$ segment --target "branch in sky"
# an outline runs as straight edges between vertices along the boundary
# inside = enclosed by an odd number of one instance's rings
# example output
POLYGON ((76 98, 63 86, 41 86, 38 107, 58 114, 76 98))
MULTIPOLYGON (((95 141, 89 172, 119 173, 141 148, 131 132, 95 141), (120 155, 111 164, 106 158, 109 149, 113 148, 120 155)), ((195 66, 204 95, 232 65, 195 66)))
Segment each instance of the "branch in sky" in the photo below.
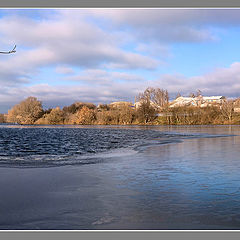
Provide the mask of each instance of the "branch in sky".
POLYGON ((11 51, 5 52, 1 52, 0 50, 0 54, 6 54, 15 53, 16 51, 16 44, 13 49, 11 51))

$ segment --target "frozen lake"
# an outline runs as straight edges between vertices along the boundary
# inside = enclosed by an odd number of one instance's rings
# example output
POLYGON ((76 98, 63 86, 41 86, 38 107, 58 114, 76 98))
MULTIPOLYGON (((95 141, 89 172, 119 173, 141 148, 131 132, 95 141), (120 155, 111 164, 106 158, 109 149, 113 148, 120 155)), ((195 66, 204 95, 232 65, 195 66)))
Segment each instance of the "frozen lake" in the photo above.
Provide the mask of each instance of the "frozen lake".
POLYGON ((240 126, 153 126, 145 127, 131 126, 127 127, 117 126, 90 126, 86 127, 66 126, 17 126, 1 125, 0 133, 0 229, 135 229, 240 229, 240 126))

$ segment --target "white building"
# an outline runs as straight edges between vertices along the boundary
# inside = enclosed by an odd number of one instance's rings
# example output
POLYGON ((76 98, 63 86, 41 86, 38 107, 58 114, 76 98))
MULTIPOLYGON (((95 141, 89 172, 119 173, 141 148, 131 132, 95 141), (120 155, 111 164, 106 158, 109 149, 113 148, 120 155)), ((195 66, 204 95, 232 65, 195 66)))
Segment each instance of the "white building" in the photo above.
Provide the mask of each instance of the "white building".
POLYGON ((203 97, 203 100, 208 103, 216 103, 220 104, 223 103, 223 102, 226 98, 223 96, 212 96, 208 97, 203 97))
POLYGON ((204 97, 200 95, 201 96, 193 97, 183 97, 181 96, 176 99, 175 100, 171 102, 169 107, 173 107, 186 106, 195 106, 204 107, 216 104, 222 104, 225 99, 225 97, 223 96, 214 96, 204 97))
POLYGON ((117 102, 113 102, 108 105, 115 108, 119 108, 125 106, 130 106, 128 107, 132 106, 132 103, 130 102, 123 101, 119 101, 117 102))

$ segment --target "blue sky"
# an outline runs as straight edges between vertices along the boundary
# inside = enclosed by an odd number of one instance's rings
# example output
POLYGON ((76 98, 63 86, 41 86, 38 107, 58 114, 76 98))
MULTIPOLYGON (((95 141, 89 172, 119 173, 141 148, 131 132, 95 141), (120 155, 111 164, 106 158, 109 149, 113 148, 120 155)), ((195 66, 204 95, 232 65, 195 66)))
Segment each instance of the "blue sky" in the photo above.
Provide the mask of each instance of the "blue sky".
POLYGON ((58 106, 62 107, 77 101, 92 102, 96 104, 122 100, 127 101, 134 101, 135 96, 149 86, 167 89, 172 99, 180 92, 183 96, 200 89, 204 95, 223 95, 230 98, 240 96, 240 9, 0 9, 0 51, 9 51, 16 43, 17 53, 9 55, 0 55, 0 112, 4 113, 14 105, 29 96, 34 96, 41 100, 45 108, 58 106))

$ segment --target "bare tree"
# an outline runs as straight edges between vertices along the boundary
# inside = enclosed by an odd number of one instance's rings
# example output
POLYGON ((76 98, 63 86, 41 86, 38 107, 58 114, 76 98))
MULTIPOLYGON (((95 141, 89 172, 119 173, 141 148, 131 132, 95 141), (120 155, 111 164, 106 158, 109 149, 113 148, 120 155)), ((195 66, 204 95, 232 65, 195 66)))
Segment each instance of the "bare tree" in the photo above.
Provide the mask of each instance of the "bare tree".
POLYGON ((167 105, 169 100, 168 92, 169 91, 158 88, 154 88, 148 87, 144 92, 139 94, 137 98, 140 103, 140 107, 137 110, 138 119, 142 122, 148 123, 156 118, 156 114, 158 110, 159 110, 167 105))
POLYGON ((194 98, 195 98, 195 94, 194 93, 190 93, 189 96, 189 97, 194 98))
POLYGON ((198 97, 203 95, 202 94, 201 90, 198 89, 196 93, 197 98, 198 97))
POLYGON ((161 108, 167 105, 169 100, 169 98, 168 91, 163 89, 158 88, 154 88, 148 87, 144 92, 139 94, 138 97, 138 101, 142 103, 153 105, 156 108, 161 108))
POLYGON ((198 89, 196 92, 196 93, 191 92, 189 95, 189 97, 195 98, 196 97, 202 96, 202 94, 201 90, 198 89))
POLYGON ((142 103, 138 109, 137 110, 137 117, 140 122, 144 122, 145 124, 152 121, 156 118, 156 110, 147 102, 142 102, 142 103))
POLYGON ((181 97, 181 93, 179 92, 178 91, 176 98, 176 99, 180 97, 181 97))
POLYGON ((234 104, 233 100, 225 100, 222 105, 221 108, 221 112, 224 118, 227 118, 229 122, 230 121, 231 123, 233 115, 234 111, 234 104))
POLYGON ((168 91, 163 89, 157 88, 156 88, 151 91, 153 91, 152 102, 157 106, 161 108, 167 105, 168 105, 169 99, 168 91))
POLYGON ((16 51, 16 44, 13 49, 10 51, 0 51, 0 54, 9 54, 17 52, 16 51))

